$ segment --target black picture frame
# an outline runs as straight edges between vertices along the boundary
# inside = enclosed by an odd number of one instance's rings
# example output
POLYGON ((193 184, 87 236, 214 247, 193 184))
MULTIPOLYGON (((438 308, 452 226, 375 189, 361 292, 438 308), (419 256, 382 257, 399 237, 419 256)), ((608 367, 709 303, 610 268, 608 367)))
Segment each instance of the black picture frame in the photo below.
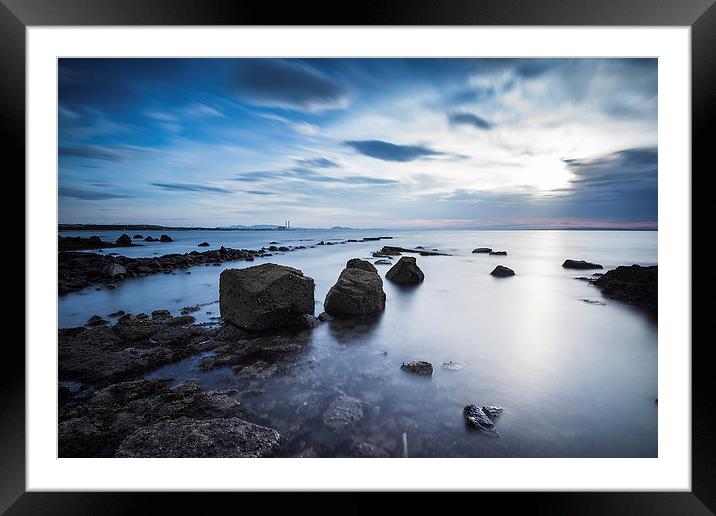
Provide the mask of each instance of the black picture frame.
MULTIPOLYGON (((0 97, 6 183, 13 175, 18 190, 24 192, 25 135, 25 30, 27 26, 98 25, 506 25, 691 26, 692 60, 692 166, 706 168, 716 112, 716 60, 712 52, 716 47, 716 7, 713 0, 662 0, 658 2, 641 0, 456 0, 439 2, 423 0, 376 1, 357 4, 334 3, 329 6, 302 3, 230 2, 214 0, 0 0, 0 97)), ((4 340, 0 395, 0 510, 12 514, 129 514, 137 510, 146 510, 151 502, 162 504, 164 513, 173 510, 182 515, 195 508, 217 507, 216 495, 235 508, 240 495, 242 507, 263 503, 253 494, 237 494, 119 493, 25 493, 25 353, 19 337, 4 340)), ((511 493, 466 494, 451 503, 471 503, 483 510, 509 511, 524 504, 549 514, 712 514, 716 507, 714 440, 714 417, 711 400, 715 381, 707 355, 710 343, 710 338, 692 345, 692 492, 511 493)), ((314 501, 310 511, 371 508, 362 501, 335 504, 327 494, 318 507, 314 501)), ((270 507, 284 500, 296 508, 304 494, 273 496, 270 507)), ((414 494, 400 510, 424 506, 423 496, 414 494)), ((6 270, 18 270, 17 257, 1 257, 6 270)), ((17 219, 17 208, 8 209, 5 220, 17 219)), ((689 346, 692 342, 672 342, 668 345, 689 346)), ((18 283, 12 291, 25 292, 18 283)), ((26 308, 33 309, 31 298, 26 308)))

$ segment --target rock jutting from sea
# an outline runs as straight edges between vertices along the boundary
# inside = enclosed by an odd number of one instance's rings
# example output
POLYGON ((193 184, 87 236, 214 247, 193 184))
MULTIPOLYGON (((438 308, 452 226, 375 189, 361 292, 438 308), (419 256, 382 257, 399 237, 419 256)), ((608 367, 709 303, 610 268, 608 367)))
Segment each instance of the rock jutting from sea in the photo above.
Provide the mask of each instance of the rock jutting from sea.
POLYGON ((242 328, 254 331, 287 327, 301 323, 304 315, 314 316, 314 292, 315 284, 313 279, 304 275, 300 270, 281 265, 267 263, 261 265, 240 269, 226 269, 220 274, 219 297, 220 312, 223 319, 231 322, 242 328))
POLYGON ((425 276, 422 270, 418 267, 416 258, 404 256, 396 263, 391 268, 386 274, 386 279, 390 280, 396 283, 405 284, 417 284, 424 281, 425 276))
POLYGON ((383 289, 383 283, 374 266, 370 262, 354 258, 348 261, 345 268, 341 273, 337 281, 326 295, 324 306, 326 312, 334 317, 345 318, 374 314, 383 311, 385 307, 386 295, 383 289))

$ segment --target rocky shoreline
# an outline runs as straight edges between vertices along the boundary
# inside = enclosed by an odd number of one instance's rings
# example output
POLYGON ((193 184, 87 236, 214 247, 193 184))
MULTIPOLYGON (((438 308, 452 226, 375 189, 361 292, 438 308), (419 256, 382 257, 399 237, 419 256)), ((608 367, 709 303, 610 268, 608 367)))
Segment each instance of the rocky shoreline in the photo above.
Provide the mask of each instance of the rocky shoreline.
POLYGON ((219 265, 224 262, 241 260, 253 261, 255 257, 267 257, 276 252, 290 252, 314 247, 318 245, 339 245, 357 242, 375 241, 394 238, 389 236, 379 237, 366 237, 361 240, 352 239, 328 243, 322 242, 309 246, 286 246, 270 245, 257 250, 237 249, 221 247, 217 250, 170 254, 148 258, 131 258, 127 256, 79 252, 80 249, 97 249, 134 246, 136 244, 121 244, 104 242, 95 237, 84 239, 77 237, 59 237, 60 252, 58 254, 58 291, 60 295, 80 290, 95 284, 101 284, 113 289, 117 282, 129 277, 143 277, 148 275, 162 273, 169 274, 178 269, 186 269, 198 265, 219 265))

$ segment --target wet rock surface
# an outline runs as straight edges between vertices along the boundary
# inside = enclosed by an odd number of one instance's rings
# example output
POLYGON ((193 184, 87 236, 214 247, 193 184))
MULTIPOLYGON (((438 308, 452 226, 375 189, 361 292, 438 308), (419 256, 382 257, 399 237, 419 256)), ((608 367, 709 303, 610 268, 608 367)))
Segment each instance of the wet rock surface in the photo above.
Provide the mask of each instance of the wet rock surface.
POLYGON ((632 265, 630 266, 621 266, 607 272, 593 280, 592 284, 600 288, 603 294, 607 297, 653 310, 657 310, 658 302, 658 266, 646 266, 632 265))
POLYGON ((431 363, 424 361, 410 361, 412 362, 403 363, 401 366, 401 370, 414 374, 422 376, 432 376, 433 372, 433 367, 431 363))
POLYGON ((491 435, 498 436, 494 423, 488 416, 483 409, 473 404, 469 404, 463 408, 463 415, 467 424, 480 431, 491 435))
POLYGON ((374 266, 365 260, 352 259, 348 261, 346 268, 342 271, 336 283, 327 293, 324 304, 325 311, 334 317, 345 318, 374 314, 383 311, 385 307, 386 294, 383 289, 383 283, 374 266))
POLYGON ((220 278, 220 296, 219 300, 221 316, 239 327, 254 331, 285 327, 300 323, 303 315, 313 315, 314 307, 314 280, 297 269, 285 266, 268 263, 242 269, 227 269, 222 272, 220 278))
POLYGON ((324 412, 322 417, 325 425, 337 431, 342 431, 346 430, 363 418, 363 413, 362 402, 355 398, 342 394, 335 398, 324 412))
POLYGON ((581 260, 574 260, 568 259, 563 262, 562 267, 566 269, 588 270, 591 269, 603 269, 602 265, 581 260))
POLYGON ((386 274, 386 278, 394 282, 402 284, 417 284, 424 281, 425 276, 422 270, 418 267, 416 258, 403 256, 400 259, 386 274))

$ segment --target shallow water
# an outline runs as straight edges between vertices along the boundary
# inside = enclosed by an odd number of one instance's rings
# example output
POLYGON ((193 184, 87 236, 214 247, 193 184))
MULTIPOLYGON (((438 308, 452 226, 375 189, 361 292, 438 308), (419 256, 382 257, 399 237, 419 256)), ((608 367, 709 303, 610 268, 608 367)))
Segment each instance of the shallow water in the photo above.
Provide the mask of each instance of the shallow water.
MULTIPOLYGON (((415 288, 401 288, 385 280, 386 311, 370 321, 330 321, 313 330, 302 358, 308 365, 267 381, 261 393, 242 398, 241 403, 257 415, 258 421, 275 428, 287 437, 284 455, 345 456, 356 442, 368 442, 391 456, 402 456, 402 434, 406 433, 409 456, 634 457, 657 456, 657 321, 639 310, 602 297, 598 289, 576 278, 596 271, 568 271, 560 267, 565 258, 595 260, 607 269, 626 264, 657 264, 657 232, 558 231, 288 231, 178 232, 170 234, 177 242, 114 251, 140 256, 189 251, 206 239, 215 247, 259 248, 274 240, 283 245, 312 245, 319 241, 392 235, 394 240, 319 247, 217 266, 199 266, 183 271, 121 281, 114 290, 91 288, 61 297, 59 304, 60 327, 81 325, 94 313, 105 316, 120 309, 133 314, 166 307, 176 315, 183 306, 205 304, 195 315, 200 322, 218 315, 218 278, 222 269, 271 262, 294 266, 316 280, 316 314, 321 313, 323 299, 350 257, 366 258, 384 245, 437 248, 453 256, 417 257, 427 279, 415 288), (342 392, 361 401, 363 417, 346 432, 338 433, 323 424, 322 413, 342 392), (506 407, 496 424, 499 439, 467 429, 461 411, 468 403, 506 407), (427 360, 436 368, 432 378, 417 377, 399 370, 402 361, 427 360), (488 274, 498 263, 516 270, 516 277, 497 279, 488 274), (509 252, 507 257, 472 254, 471 249, 484 246, 509 252), (450 361, 465 363, 460 370, 444 369, 441 364, 450 361)), ((197 368, 198 357, 151 372, 150 377, 197 378, 203 388, 229 388, 235 380, 231 369, 203 372, 197 368)), ((108 239, 121 233, 99 233, 108 239)), ((383 276, 389 266, 376 266, 383 276)))

